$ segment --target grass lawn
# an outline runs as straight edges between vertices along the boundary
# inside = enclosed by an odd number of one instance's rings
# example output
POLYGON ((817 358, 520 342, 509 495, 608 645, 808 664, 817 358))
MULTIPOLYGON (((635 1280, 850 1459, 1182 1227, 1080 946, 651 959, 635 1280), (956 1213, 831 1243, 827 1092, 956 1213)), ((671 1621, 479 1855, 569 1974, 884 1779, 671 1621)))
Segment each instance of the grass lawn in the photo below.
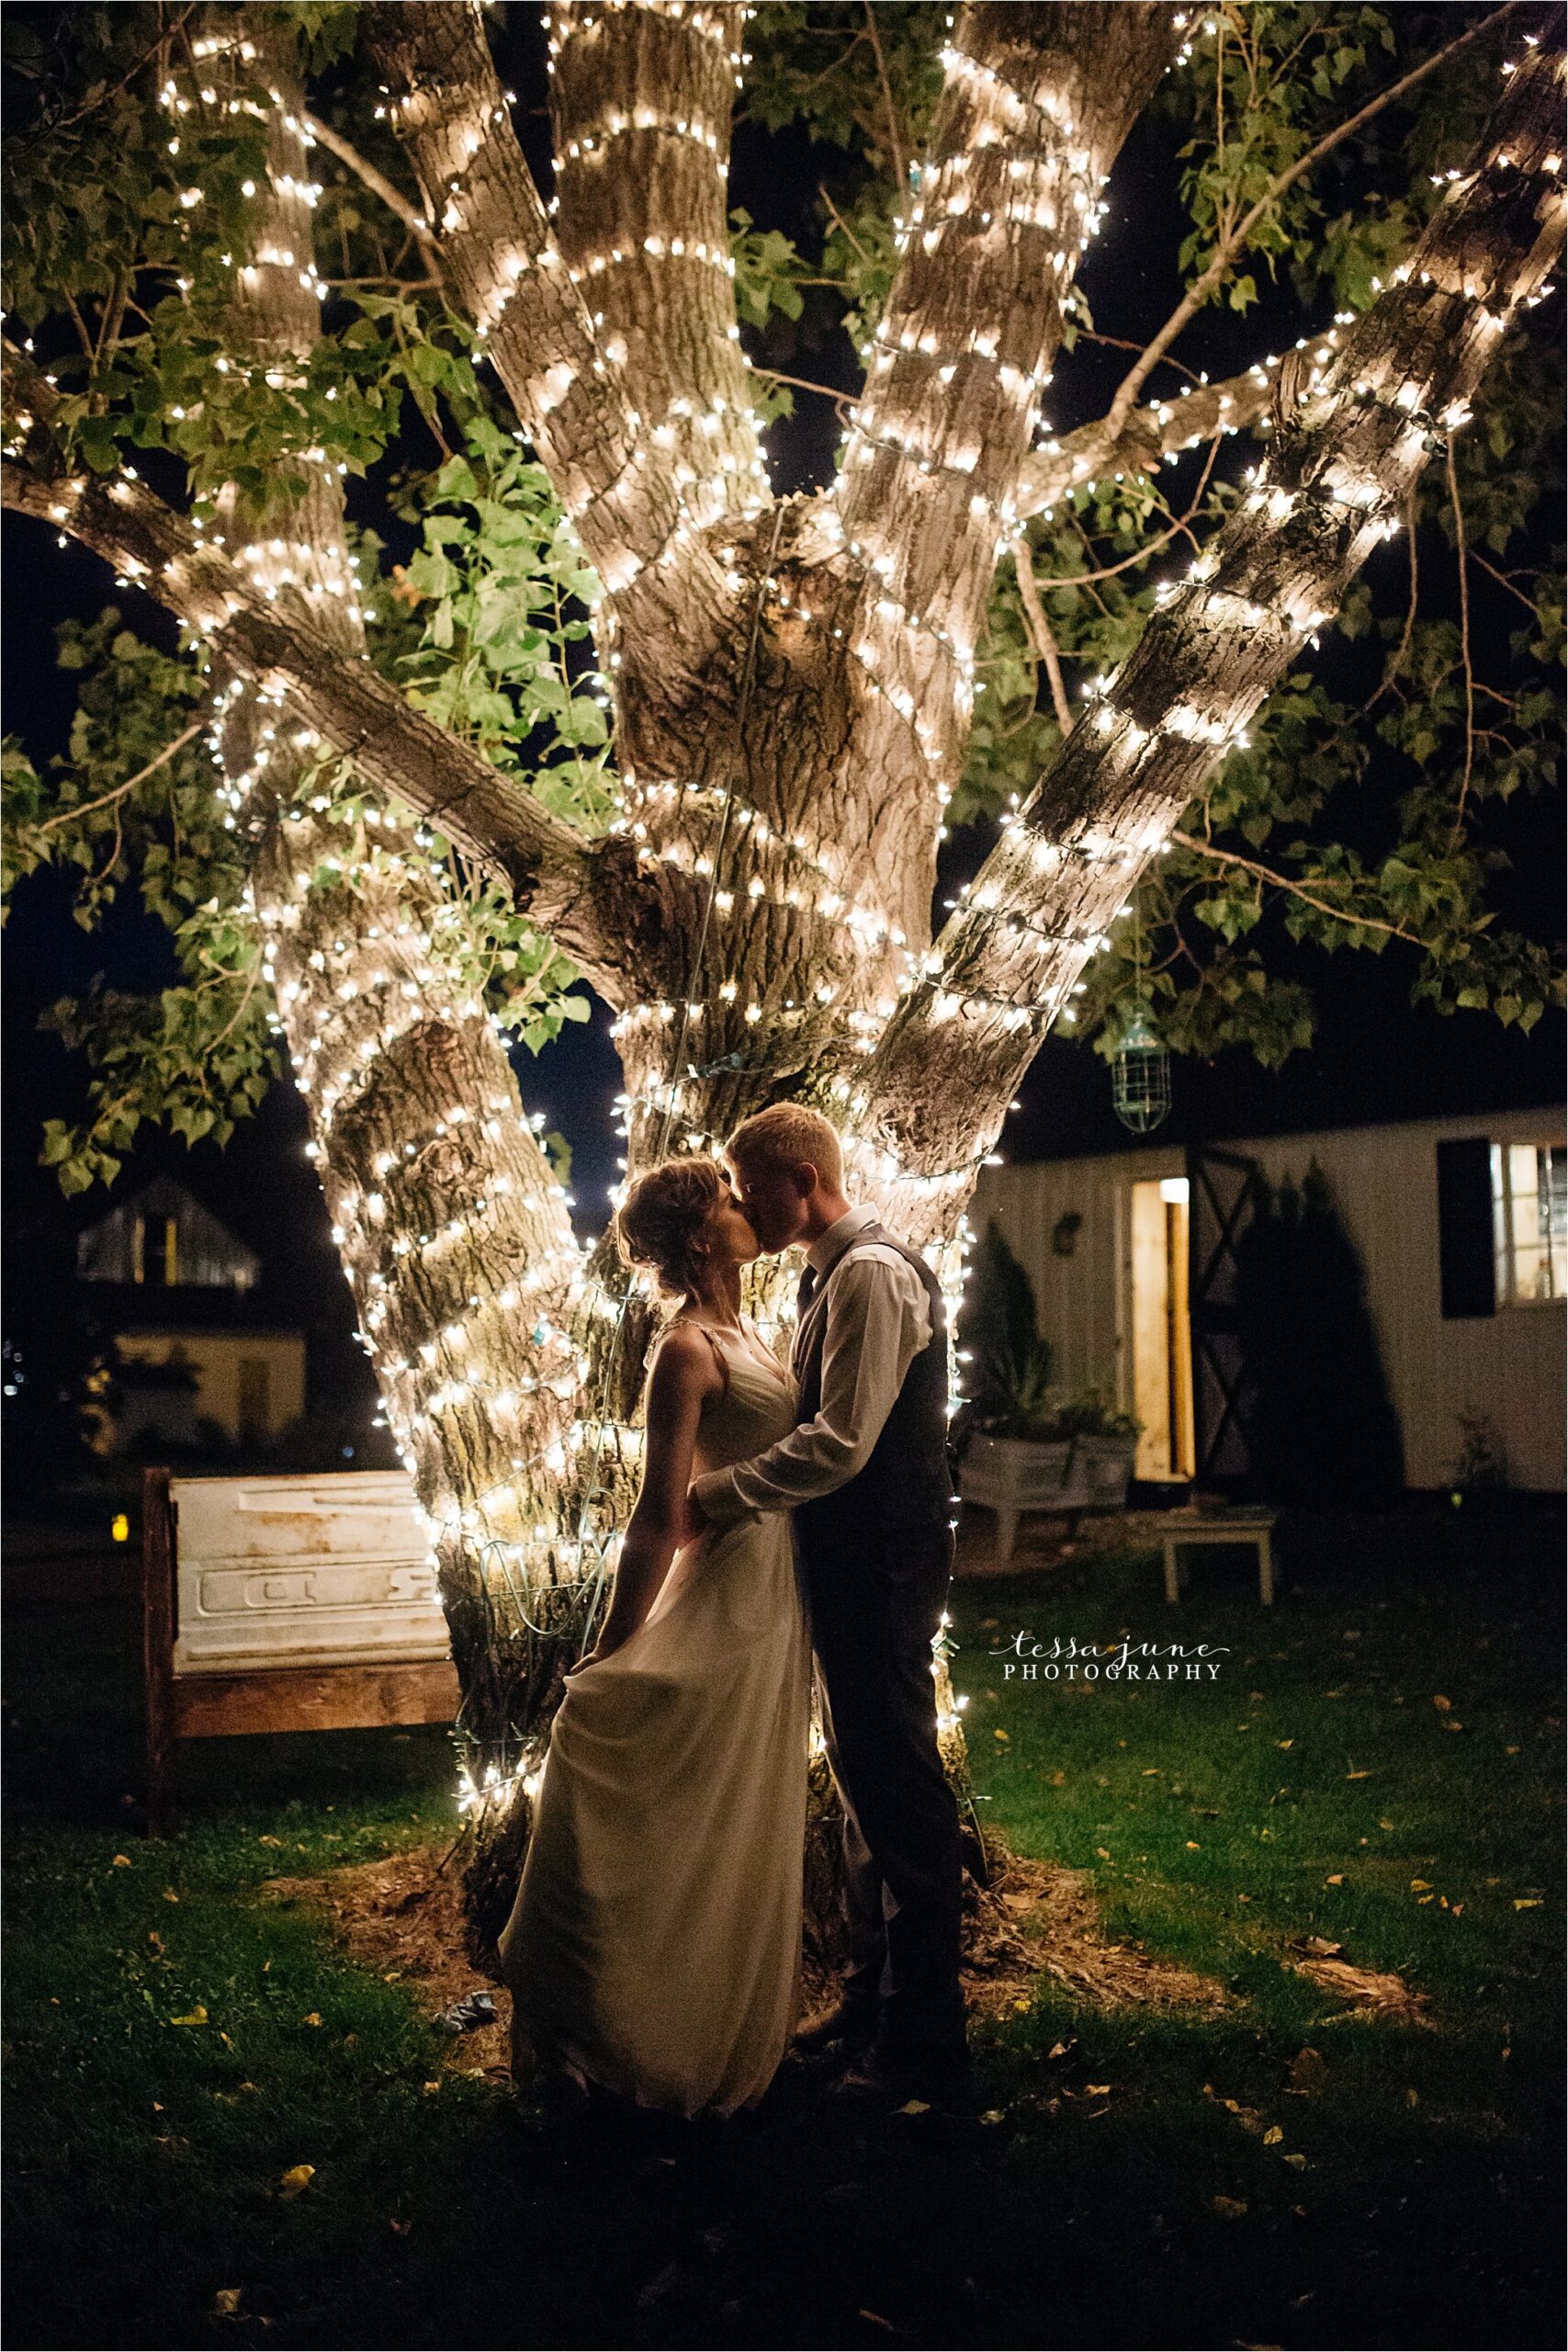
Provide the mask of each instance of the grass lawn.
POLYGON ((511 2111, 486 2083, 439 2071, 440 2045, 403 1987, 346 1963, 309 1914, 256 1901, 261 1882, 430 1843, 453 1825, 449 1750, 440 1731, 209 1743, 183 1755, 184 1830, 170 1846, 148 1845, 124 1800, 140 1786, 133 1623, 120 1605, 19 1609, 10 1622, 7 2041, 10 2346, 1536 2346, 1560 2344, 1561 1555, 1552 1530, 1410 1520, 1294 1530, 1275 1610, 1263 1611, 1237 1555, 1201 1555, 1180 1611, 1168 1611, 1148 1556, 955 1588, 955 1628, 982 1819, 1021 1851, 1084 1870, 1102 1904, 1106 1933, 1215 1976, 1233 1995, 1223 2015, 1091 2007, 1044 1978, 1028 2012, 976 2030, 986 2103, 1003 2119, 964 2134, 922 2119, 861 2121, 823 2113, 785 2085, 759 2116, 719 2128, 571 2129, 511 2111), (1224 1645, 1217 1679, 1107 1684, 1004 1677, 1002 1649, 1022 1630, 1035 1642, 1185 1641, 1224 1645), (1314 1934, 1427 1995, 1428 2027, 1347 2018, 1339 2003, 1280 1963, 1289 1939, 1314 1934))

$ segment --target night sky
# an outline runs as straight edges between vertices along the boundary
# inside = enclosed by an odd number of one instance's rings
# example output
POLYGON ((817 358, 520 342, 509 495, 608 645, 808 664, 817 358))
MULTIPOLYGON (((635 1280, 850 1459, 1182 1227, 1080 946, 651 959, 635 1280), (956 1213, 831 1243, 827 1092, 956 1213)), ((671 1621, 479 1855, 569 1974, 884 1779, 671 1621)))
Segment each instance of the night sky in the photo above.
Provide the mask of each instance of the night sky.
MULTIPOLYGON (((1240 1053, 1173 1064, 1174 1107, 1161 1138, 1179 1142, 1553 1102, 1562 1097, 1562 1019, 1550 1015, 1529 1040, 1479 1012, 1445 1019, 1409 1004, 1412 958, 1395 945, 1386 956, 1303 956, 1299 967, 1319 997, 1319 1045, 1271 1074, 1240 1053)), ((73 1114, 83 1075, 35 1024, 40 1008, 102 972, 113 987, 156 988, 170 972, 165 934, 125 900, 104 932, 89 938, 71 922, 66 889, 47 875, 21 886, 4 941, 7 1236, 66 1250, 76 1227, 108 1205, 101 1192, 67 1205, 35 1160, 40 1120, 73 1114)), ((304 1112, 291 1086, 278 1085, 257 1119, 240 1128, 225 1151, 151 1138, 121 1175, 117 1196, 167 1169, 269 1257, 281 1294, 292 1295, 341 1365, 350 1306, 307 1162, 304 1112)), ((6 724, 40 764, 63 745, 73 705, 71 680, 54 670, 52 631, 66 616, 89 617, 112 597, 133 625, 170 643, 172 624, 137 592, 115 592, 105 566, 33 523, 7 515, 4 522, 6 724)), ((1107 221, 1084 273, 1098 327, 1108 335, 1146 334, 1175 300, 1180 222, 1157 136, 1141 128, 1116 168, 1107 221)), ((588 1026, 571 1028, 538 1060, 517 1054, 525 1099, 572 1143, 579 1229, 601 1230, 618 1145, 610 1106, 621 1079, 603 1006, 588 1026)), ((1111 1150, 1133 1142, 1112 1115, 1109 1068, 1086 1046, 1049 1040, 1033 1066, 1001 1144, 1010 1159, 1111 1150)), ((814 249, 812 205, 818 181, 835 170, 835 151, 741 123, 736 136, 730 198, 762 228, 780 226, 814 249)), ((1516 863, 1501 896, 1505 917, 1548 939, 1561 934, 1562 814, 1556 798, 1488 812, 1488 834, 1516 863)), ((746 342, 757 360, 854 391, 859 371, 828 297, 824 307, 746 342)), ((839 424, 828 400, 798 393, 798 413, 769 435, 773 480, 779 492, 822 484, 830 475, 839 424)), ((1104 411, 1127 355, 1084 345, 1058 364, 1050 415, 1064 432, 1104 411)), ((1241 325, 1220 313, 1212 348, 1216 373, 1276 348, 1314 324, 1284 293, 1241 325)), ((502 66, 520 93, 543 90, 542 45, 536 21, 513 8, 502 66)), ((954 837, 945 851, 938 900, 976 867, 994 833, 986 826, 954 837)), ((523 123, 531 162, 547 186, 547 135, 541 109, 523 123)), ((351 483, 350 497, 402 552, 371 492, 351 483)), ((1201 322, 1181 347, 1191 366, 1208 365, 1201 322)), ((1396 546, 1377 558, 1403 583, 1404 557, 1396 546)))

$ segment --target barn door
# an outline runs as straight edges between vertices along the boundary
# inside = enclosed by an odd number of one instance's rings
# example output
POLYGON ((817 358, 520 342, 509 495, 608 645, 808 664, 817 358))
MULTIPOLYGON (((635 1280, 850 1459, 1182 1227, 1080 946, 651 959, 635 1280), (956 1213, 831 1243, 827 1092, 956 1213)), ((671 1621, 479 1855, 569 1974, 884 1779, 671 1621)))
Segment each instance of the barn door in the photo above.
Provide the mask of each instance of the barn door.
POLYGON ((1192 1382, 1197 1482, 1224 1487, 1242 1487, 1250 1475, 1253 1387, 1242 1341, 1237 1289, 1237 1248, 1258 1210, 1260 1184, 1259 1164, 1243 1155, 1196 1147, 1189 1154, 1190 1306, 1193 1357, 1192 1382))

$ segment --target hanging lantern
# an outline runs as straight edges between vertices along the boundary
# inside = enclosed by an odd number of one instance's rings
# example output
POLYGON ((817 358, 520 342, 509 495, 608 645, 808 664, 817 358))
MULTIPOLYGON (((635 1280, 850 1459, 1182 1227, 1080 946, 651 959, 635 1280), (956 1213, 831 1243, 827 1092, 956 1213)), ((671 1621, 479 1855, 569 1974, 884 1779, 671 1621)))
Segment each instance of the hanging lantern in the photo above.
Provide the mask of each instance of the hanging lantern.
POLYGON ((1168 1114, 1171 1100, 1168 1052, 1152 1023, 1146 1005, 1139 1004, 1123 1030, 1112 1061, 1112 1091, 1114 1111, 1123 1125, 1134 1132, 1145 1133, 1156 1127, 1168 1114))

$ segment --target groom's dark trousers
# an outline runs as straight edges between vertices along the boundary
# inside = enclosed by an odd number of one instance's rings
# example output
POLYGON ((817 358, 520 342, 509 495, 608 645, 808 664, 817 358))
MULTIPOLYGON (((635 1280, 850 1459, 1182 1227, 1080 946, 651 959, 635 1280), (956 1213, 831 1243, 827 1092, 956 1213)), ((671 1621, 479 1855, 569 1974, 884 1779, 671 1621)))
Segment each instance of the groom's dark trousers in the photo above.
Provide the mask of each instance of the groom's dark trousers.
MULTIPOLYGON (((873 1241, 897 1250, 917 1272, 927 1293, 933 1336, 913 1360, 875 1446, 860 1472, 837 1491, 796 1510, 795 1541, 809 1599, 829 1761, 842 1802, 849 1962, 844 1989, 850 1999, 881 2002, 877 2038, 891 2054, 957 2055, 964 2041, 964 2007, 959 1978, 961 1864, 958 1811, 938 1749, 931 1645, 945 1605, 953 1560, 951 1482, 946 1450, 948 1340, 941 1287, 923 1260, 876 1224, 862 1227, 845 1245, 851 1250, 873 1241)), ((828 1267, 803 1313, 793 1359, 803 1423, 819 1410, 828 1267)))

